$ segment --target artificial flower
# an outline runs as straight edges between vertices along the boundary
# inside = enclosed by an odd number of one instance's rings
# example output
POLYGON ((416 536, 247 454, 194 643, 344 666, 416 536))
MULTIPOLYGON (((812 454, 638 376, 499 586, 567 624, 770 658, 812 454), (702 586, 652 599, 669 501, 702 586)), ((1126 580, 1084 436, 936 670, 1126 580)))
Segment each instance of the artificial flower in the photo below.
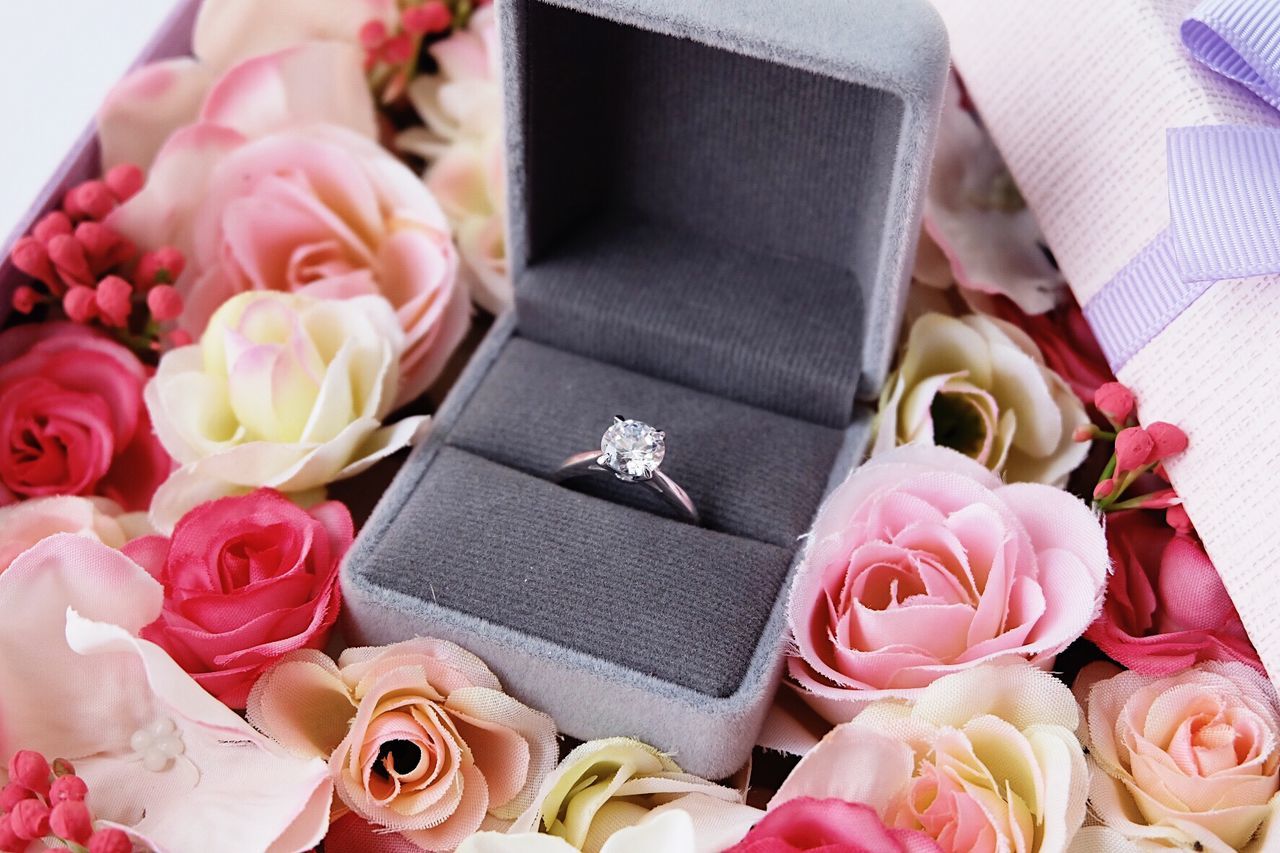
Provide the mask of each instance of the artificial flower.
POLYGON ((379 648, 348 648, 336 663, 318 651, 293 651, 263 675, 249 695, 248 718, 296 755, 326 758, 339 796, 345 807, 384 832, 395 832, 424 850, 451 850, 480 828, 487 815, 508 821, 531 805, 542 780, 553 767, 558 751, 553 720, 504 694, 498 680, 480 659, 448 641, 419 638, 379 648))
MULTIPOLYGON (((623 827, 608 837, 600 849, 600 853, 652 853, 657 850, 666 853, 704 853, 705 848, 698 845, 693 822, 687 813, 678 808, 649 813, 636 824, 623 827)), ((458 848, 456 853, 575 853, 578 849, 558 836, 529 832, 511 834, 485 830, 470 836, 458 848)))
POLYGON ((164 585, 164 605, 160 618, 141 635, 165 649, 202 687, 234 709, 244 708, 251 685, 268 666, 295 648, 322 648, 339 612, 338 570, 340 562, 355 537, 351 515, 343 503, 327 501, 303 510, 278 492, 262 488, 247 495, 220 499, 199 505, 178 520, 171 537, 153 536, 133 540, 124 551, 164 585))
POLYGON ((971 109, 964 103, 962 85, 953 74, 946 91, 924 211, 924 229, 948 259, 957 284, 964 290, 1006 296, 1027 314, 1041 314, 1055 307, 1066 283, 1045 250, 1045 241, 1032 213, 1022 199, 997 149, 971 109))
POLYGON ((266 486, 287 492, 304 492, 353 475, 415 440, 427 418, 414 416, 383 427, 382 420, 392 409, 402 338, 390 305, 379 297, 367 296, 344 300, 319 300, 304 296, 267 291, 244 293, 228 301, 215 313, 199 343, 166 352, 144 394, 160 439, 182 466, 158 490, 151 512, 158 529, 167 530, 189 509, 207 500, 266 486))
POLYGON ((654 808, 682 800, 690 794, 700 794, 725 803, 738 803, 742 798, 737 791, 685 773, 671 758, 651 746, 629 738, 610 738, 586 742, 573 749, 543 783, 531 806, 513 822, 510 831, 516 833, 541 831, 565 839, 573 848, 588 853, 600 853, 611 836, 621 828, 640 823, 654 808))
POLYGON ((1088 444, 1074 441, 1074 430, 1090 422, 1082 404, 1062 379, 1046 367, 1037 346, 1018 328, 992 317, 973 315, 958 318, 932 313, 920 317, 911 327, 900 365, 889 378, 879 401, 873 454, 880 454, 900 444, 923 442, 956 449, 1011 481, 1039 482, 1061 486, 1088 454, 1088 444))
POLYGON ((310 44, 251 60, 230 70, 210 92, 199 122, 177 131, 159 153, 143 190, 110 215, 107 223, 145 248, 168 243, 183 253, 187 264, 174 285, 185 302, 178 327, 196 338, 222 302, 244 291, 292 291, 329 299, 381 294, 394 306, 404 340, 396 402, 401 405, 419 396, 439 374, 467 331, 470 309, 466 294, 457 279, 458 259, 444 212, 419 178, 372 139, 372 100, 361 82, 357 94, 333 95, 324 80, 338 68, 361 81, 357 58, 328 44, 310 44))
POLYGON ((887 700, 869 706, 850 722, 836 727, 801 760, 770 803, 770 814, 780 805, 806 796, 868 803, 888 826, 924 832, 946 853, 1022 851, 1026 853, 1062 853, 1084 819, 1088 778, 1084 752, 1074 732, 1079 722, 1079 709, 1068 687, 1053 676, 1022 662, 988 665, 939 679, 921 692, 913 706, 887 700))
POLYGON ((61 533, 45 539, 18 557, 0 580, 0 763, 24 749, 68 759, 91 791, 94 816, 124 829, 148 850, 303 850, 318 842, 326 828, 332 789, 322 761, 293 758, 196 685, 162 650, 136 635, 161 613, 162 586, 120 552, 84 536, 61 533))
POLYGON ((1124 671, 1102 679, 1110 664, 1096 664, 1080 673, 1078 691, 1085 693, 1089 755, 1099 772, 1093 774, 1089 802, 1100 821, 1145 849, 1181 848, 1223 853, 1244 848, 1267 831, 1280 807, 1280 705, 1271 683, 1255 669, 1236 662, 1207 662, 1165 678, 1124 671))
POLYGON ((426 126, 403 131, 396 139, 399 148, 422 157, 429 163, 424 178, 429 189, 440 202, 453 227, 462 258, 464 278, 476 303, 495 314, 513 301, 505 245, 506 186, 503 159, 504 146, 500 76, 500 58, 494 10, 490 6, 475 11, 467 27, 428 48, 440 71, 419 76, 409 86, 407 94, 426 126))
POLYGON ((1143 510, 1127 510, 1109 514, 1106 533, 1113 568, 1101 612, 1085 636, 1116 661, 1133 670, 1150 675, 1169 676, 1205 660, 1239 661, 1260 670, 1262 666, 1220 577, 1201 544, 1192 534, 1175 531, 1160 513, 1143 510))
POLYGON ((726 853, 802 853, 806 851, 826 851, 844 853, 939 853, 940 848, 930 837, 921 832, 908 829, 886 827, 874 809, 862 803, 852 803, 837 799, 820 799, 802 797, 788 800, 776 808, 771 808, 767 814, 739 843, 727 849, 726 853))
POLYGON ((93 330, 70 323, 22 324, 0 333, 0 505, 28 498, 53 495, 97 495, 109 498, 129 510, 145 509, 157 487, 171 471, 172 461, 153 435, 143 400, 143 388, 150 372, 131 351, 93 330))
POLYGON ((1057 305, 1045 312, 1032 315, 1026 313, 1011 300, 1003 297, 994 297, 986 305, 987 312, 1018 327, 1036 344, 1047 366, 1066 382, 1081 402, 1087 404, 1092 401, 1097 390, 1114 378, 1105 356, 1072 293, 1064 289, 1057 305))
MULTIPOLYGON (((98 114, 98 135, 105 168, 128 162, 148 169, 167 140, 177 129, 200 120, 209 109, 210 95, 227 72, 249 60, 303 46, 319 61, 309 63, 297 82, 314 87, 310 98, 297 97, 298 90, 274 89, 263 65, 256 66, 259 78, 255 87, 260 107, 283 93, 288 99, 288 112, 297 117, 314 116, 316 106, 337 103, 360 105, 370 102, 362 69, 358 30, 369 20, 394 23, 398 12, 396 0, 245 0, 203 0, 192 31, 192 55, 153 61, 131 72, 110 90, 98 114)), ((348 110, 343 117, 358 130, 372 136, 376 130, 371 108, 348 110)))
POLYGON ((789 615, 795 641, 789 672, 826 715, 846 719, 860 701, 889 697, 911 698, 938 678, 996 658, 1016 656, 1044 664, 1082 634, 1097 614, 1108 567, 1105 537, 1097 519, 1083 502, 1066 492, 1039 484, 1006 484, 982 465, 950 449, 910 444, 870 459, 834 490, 819 510, 790 594, 789 615))
POLYGON ((73 533, 102 542, 110 547, 119 549, 132 539, 151 532, 144 513, 124 513, 118 505, 106 498, 87 498, 72 496, 52 496, 28 500, 0 508, 0 574, 6 569, 17 556, 40 541, 56 533, 73 533))

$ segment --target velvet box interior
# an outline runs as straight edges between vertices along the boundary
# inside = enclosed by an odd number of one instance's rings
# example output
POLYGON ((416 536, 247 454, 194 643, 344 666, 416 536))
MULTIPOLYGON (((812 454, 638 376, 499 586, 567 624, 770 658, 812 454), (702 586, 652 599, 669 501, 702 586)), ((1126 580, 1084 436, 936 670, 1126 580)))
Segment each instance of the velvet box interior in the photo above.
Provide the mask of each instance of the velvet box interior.
POLYGON ((724 777, 745 762, 779 679, 785 642, 785 592, 801 540, 827 488, 846 474, 867 441, 870 399, 884 379, 908 275, 947 60, 944 30, 925 0, 714 0, 500 0, 510 187, 510 253, 516 308, 500 318, 365 528, 344 569, 347 628, 356 642, 386 643, 423 633, 455 641, 487 660, 514 696, 555 716, 562 731, 576 738, 633 735, 671 753, 690 772, 724 777), (602 476, 558 486, 549 479, 565 456, 597 447, 614 414, 641 419, 667 431, 666 472, 686 489, 703 516, 700 527, 680 521, 648 489, 602 476))

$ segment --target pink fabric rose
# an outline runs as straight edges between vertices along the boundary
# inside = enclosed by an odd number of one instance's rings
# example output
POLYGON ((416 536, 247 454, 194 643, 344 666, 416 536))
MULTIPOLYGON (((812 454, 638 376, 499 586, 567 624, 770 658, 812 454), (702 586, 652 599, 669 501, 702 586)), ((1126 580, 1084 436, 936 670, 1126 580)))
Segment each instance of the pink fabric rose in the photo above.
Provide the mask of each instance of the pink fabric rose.
POLYGON ((73 496, 53 496, 24 501, 0 509, 0 574, 8 567, 17 556, 40 541, 57 533, 74 533, 103 543, 120 550, 130 539, 150 532, 143 513, 123 514, 117 504, 105 498, 85 498, 73 496))
POLYGON ((834 490, 819 512, 789 598, 789 616, 796 642, 789 673, 832 719, 847 718, 862 700, 912 696, 938 678, 996 658, 1015 656, 1043 665, 1084 632, 1098 611, 1108 563, 1103 529, 1085 504, 1062 490, 1036 483, 1003 484, 995 474, 957 451, 925 445, 906 445, 870 459, 834 490))
POLYGON ((373 103, 364 85, 358 52, 325 43, 314 43, 250 60, 232 68, 209 91, 197 122, 175 132, 159 152, 143 189, 109 216, 108 224, 146 249, 171 244, 183 252, 187 262, 175 285, 185 300, 179 327, 198 339, 217 308, 237 293, 265 290, 297 292, 320 298, 385 297, 392 305, 405 335, 396 405, 417 398, 439 374, 469 326, 470 304, 458 278, 458 257, 444 212, 421 180, 373 139, 373 103), (330 86, 328 81, 336 75, 346 83, 330 86), (359 99, 349 92, 358 84, 359 99))
POLYGON ((336 664, 319 651, 295 651, 265 673, 249 695, 248 720, 297 755, 326 757, 341 802, 359 817, 426 850, 451 850, 480 828, 487 815, 504 820, 513 819, 531 805, 544 777, 554 768, 558 753, 553 719, 505 695, 498 680, 480 659, 450 642, 419 638, 379 648, 348 648, 336 664))
POLYGON ((788 801, 776 809, 772 809, 739 843, 728 849, 725 853, 801 853, 805 850, 826 853, 936 853, 941 850, 934 841, 922 833, 912 830, 886 827, 874 809, 864 804, 847 802, 837 799, 798 798, 788 801))
POLYGON ((251 686, 262 671, 291 650, 323 647, 339 612, 338 568, 355 535, 350 512, 339 501, 327 501, 304 511, 275 490, 259 489, 247 495, 216 500, 199 505, 178 520, 171 538, 151 536, 135 540, 124 551, 164 585, 164 606, 159 619, 145 629, 142 636, 165 649, 201 686, 232 708, 244 709, 251 686))
POLYGON ((1205 660, 1239 661, 1262 671, 1262 666, 1217 571, 1200 544, 1190 535, 1177 533, 1166 523, 1162 512, 1133 510, 1109 513, 1106 533, 1113 566, 1102 611, 1085 636, 1115 660, 1135 671, 1152 675, 1170 675, 1205 660))
POLYGON ((0 505, 28 498, 60 494, 105 496, 131 510, 145 509, 154 491, 170 472, 173 463, 153 433, 141 393, 150 372, 127 348, 85 327, 69 323, 19 325, 0 334, 0 505))
MULTIPOLYGON (((1271 683, 1254 669, 1235 662, 1207 662, 1166 678, 1123 671, 1109 678, 1094 680, 1108 664, 1098 664, 1081 672, 1080 681, 1091 682, 1086 695, 1089 756, 1096 769, 1092 777, 1090 802, 1099 820, 1122 835, 1156 849, 1177 848, 1229 853, 1255 843, 1249 850, 1275 850, 1276 838, 1258 842, 1273 827, 1280 802, 1280 702, 1271 683)), ((1086 692, 1078 680, 1077 692, 1086 692)))

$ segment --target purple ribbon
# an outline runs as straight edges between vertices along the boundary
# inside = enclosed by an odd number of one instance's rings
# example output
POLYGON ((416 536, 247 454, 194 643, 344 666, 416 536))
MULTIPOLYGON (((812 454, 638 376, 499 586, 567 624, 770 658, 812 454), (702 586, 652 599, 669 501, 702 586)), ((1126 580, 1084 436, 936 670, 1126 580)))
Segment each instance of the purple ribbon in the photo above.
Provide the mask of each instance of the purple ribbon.
MULTIPOLYGON (((1175 128, 1166 132, 1170 224, 1085 305, 1084 311, 1113 369, 1117 370, 1218 280, 1280 272, 1280 126, 1217 125, 1175 128)), ((1182 40, 1195 58, 1221 75, 1245 86, 1273 107, 1280 109, 1280 2, 1276 0, 1204 0, 1181 25, 1182 40)))

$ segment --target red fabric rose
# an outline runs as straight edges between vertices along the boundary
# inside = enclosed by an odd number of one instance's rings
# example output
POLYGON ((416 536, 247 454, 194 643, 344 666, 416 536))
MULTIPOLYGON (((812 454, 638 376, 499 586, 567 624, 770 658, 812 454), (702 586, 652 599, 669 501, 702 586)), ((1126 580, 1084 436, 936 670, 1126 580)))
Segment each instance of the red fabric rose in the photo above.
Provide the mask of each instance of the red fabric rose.
POLYGON ((1170 676, 1204 660, 1241 661, 1262 671, 1262 666, 1216 569, 1195 537, 1176 531, 1165 522, 1163 512, 1131 510, 1108 513, 1106 534, 1113 568, 1101 614, 1084 635, 1115 661, 1144 675, 1170 676))
POLYGON ((142 632, 143 637, 163 647, 200 685, 232 708, 244 709, 250 688, 264 669, 290 651, 324 646, 339 611, 338 569, 342 558, 355 538, 350 512, 340 502, 328 501, 304 511, 275 490, 260 489, 250 494, 207 502, 188 512, 176 525, 172 537, 150 536, 132 541, 124 551, 164 585, 163 614, 142 632))
POLYGON ((174 465, 154 435, 141 393, 151 372, 127 348, 97 332, 72 323, 24 324, 0 333, 0 506, 27 498, 52 495, 98 495, 110 498, 128 510, 145 510, 155 490, 174 465))
POLYGON ((914 830, 886 827, 874 809, 867 805, 834 799, 796 798, 771 809, 738 844, 728 849, 725 853, 799 853, 805 851, 828 853, 940 853, 941 849, 929 836, 914 830))
POLYGON ((1074 298, 1068 292, 1063 302, 1046 313, 1032 316, 1024 313, 1010 300, 1002 298, 993 299, 993 314, 1018 326, 1037 344, 1049 368, 1065 380, 1079 399, 1087 405, 1092 404, 1094 394, 1099 387, 1115 378, 1097 341, 1074 298))

